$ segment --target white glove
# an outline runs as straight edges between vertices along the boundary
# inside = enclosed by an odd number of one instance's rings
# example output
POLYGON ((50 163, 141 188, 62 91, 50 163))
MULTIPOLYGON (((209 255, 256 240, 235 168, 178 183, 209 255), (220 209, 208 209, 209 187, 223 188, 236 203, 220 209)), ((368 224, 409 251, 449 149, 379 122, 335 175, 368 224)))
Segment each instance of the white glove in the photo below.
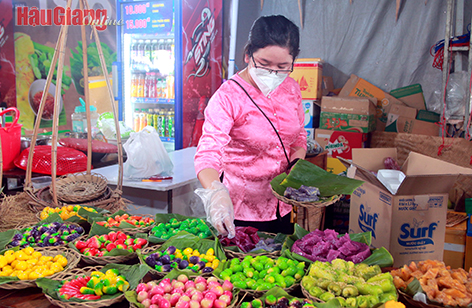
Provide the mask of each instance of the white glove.
POLYGON ((226 187, 220 181, 213 181, 211 187, 207 189, 201 188, 196 189, 195 193, 202 199, 208 221, 214 226, 221 235, 226 236, 231 239, 235 236, 234 213, 233 205, 226 187))

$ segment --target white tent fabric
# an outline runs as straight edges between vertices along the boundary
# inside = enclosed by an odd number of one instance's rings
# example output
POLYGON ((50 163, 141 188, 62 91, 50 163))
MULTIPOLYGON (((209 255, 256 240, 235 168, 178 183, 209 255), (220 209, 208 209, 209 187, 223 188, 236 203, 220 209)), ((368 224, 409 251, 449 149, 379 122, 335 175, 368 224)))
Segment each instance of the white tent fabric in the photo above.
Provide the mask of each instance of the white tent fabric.
MULTIPOLYGON (((320 58, 324 61, 323 75, 333 77, 334 87, 341 88, 352 73, 361 77, 387 92, 397 88, 417 83, 421 84, 427 104, 434 99, 433 91, 440 91, 442 86, 442 71, 432 67, 434 57, 430 55, 430 48, 437 42, 445 38, 446 12, 447 1, 433 0, 402 0, 397 21, 395 20, 396 8, 396 1, 388 0, 353 0, 351 5, 350 0, 301 0, 303 16, 303 29, 301 25, 297 0, 265 0, 261 11, 259 0, 239 0, 238 36, 236 62, 239 69, 246 67, 242 60, 242 52, 247 36, 247 30, 257 17, 263 15, 282 14, 289 18, 301 28, 301 52, 298 58, 320 58), (260 13, 256 17, 254 10, 260 13)), ((470 20, 472 8, 472 1, 465 1, 465 15, 463 32, 459 29, 460 34, 465 33, 470 20)))

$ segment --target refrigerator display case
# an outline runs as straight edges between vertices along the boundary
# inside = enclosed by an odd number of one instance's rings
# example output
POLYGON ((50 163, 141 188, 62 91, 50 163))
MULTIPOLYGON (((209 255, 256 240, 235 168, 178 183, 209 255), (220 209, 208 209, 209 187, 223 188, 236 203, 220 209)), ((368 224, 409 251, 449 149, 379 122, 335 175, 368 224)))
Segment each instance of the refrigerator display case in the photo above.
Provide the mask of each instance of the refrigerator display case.
POLYGON ((170 0, 136 1, 118 0, 118 20, 122 20, 122 25, 117 37, 118 47, 118 84, 117 99, 119 103, 120 120, 125 121, 126 125, 138 131, 149 125, 155 127, 166 149, 170 151, 196 145, 201 131, 202 113, 208 99, 221 84, 222 38, 222 1, 174 1, 170 0))

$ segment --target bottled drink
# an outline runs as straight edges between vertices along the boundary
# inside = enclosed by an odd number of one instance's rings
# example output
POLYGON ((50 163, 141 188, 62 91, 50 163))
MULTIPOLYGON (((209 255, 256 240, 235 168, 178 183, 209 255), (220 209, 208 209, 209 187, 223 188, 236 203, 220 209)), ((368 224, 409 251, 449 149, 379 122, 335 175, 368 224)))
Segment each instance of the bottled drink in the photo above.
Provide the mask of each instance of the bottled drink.
POLYGON ((142 74, 138 74, 137 94, 136 98, 137 97, 144 97, 144 86, 145 82, 144 79, 144 75, 142 74))
POLYGON ((150 98, 155 98, 156 96, 156 88, 155 81, 156 83, 155 74, 156 73, 152 72, 150 74, 149 72, 150 81, 149 79, 148 90, 148 94, 150 98))
POLYGON ((133 129, 136 133, 137 132, 140 130, 140 116, 139 109, 135 109, 133 116, 133 129))
POLYGON ((136 40, 132 40, 130 47, 130 55, 131 65, 132 67, 135 66, 137 58, 137 42, 136 40))
POLYGON ((166 136, 165 135, 165 129, 164 124, 165 126, 165 121, 164 119, 165 115, 163 111, 161 110, 160 109, 158 116, 158 124, 157 122, 159 136, 162 137, 166 136))
POLYGON ((144 63, 145 49, 145 45, 144 40, 138 40, 137 53, 137 63, 142 64, 144 63))
POLYGON ((146 115, 147 117, 147 125, 149 126, 153 126, 153 109, 148 109, 148 111, 146 115))
POLYGON ((152 44, 151 55, 151 59, 152 67, 153 69, 157 68, 158 55, 159 47, 158 41, 159 40, 155 39, 150 43, 152 44))
POLYGON ((171 73, 171 75, 167 76, 166 81, 167 97, 171 99, 175 98, 174 93, 174 77, 171 73))
POLYGON ((155 85, 156 91, 156 97, 158 98, 162 98, 161 80, 159 77, 156 81, 156 87, 155 85))
POLYGON ((159 113, 159 109, 155 108, 157 109, 154 109, 153 116, 153 126, 156 130, 158 133, 158 123, 159 113))
POLYGON ((141 109, 140 120, 140 131, 146 127, 147 125, 147 118, 146 113, 144 109, 141 109))
POLYGON ((151 40, 145 40, 144 47, 144 64, 149 65, 151 65, 152 58, 151 55, 152 49, 151 40))
POLYGON ((172 110, 168 112, 168 127, 169 137, 174 138, 175 134, 174 133, 174 119, 175 121, 174 111, 172 110))
POLYGON ((164 135, 165 137, 169 137, 169 112, 165 112, 163 116, 164 135))
POLYGON ((149 96, 150 82, 150 73, 145 73, 144 90, 143 98, 144 97, 151 97, 149 96))
POLYGON ((131 79, 131 86, 130 93, 131 97, 136 97, 137 95, 137 74, 132 74, 131 79))

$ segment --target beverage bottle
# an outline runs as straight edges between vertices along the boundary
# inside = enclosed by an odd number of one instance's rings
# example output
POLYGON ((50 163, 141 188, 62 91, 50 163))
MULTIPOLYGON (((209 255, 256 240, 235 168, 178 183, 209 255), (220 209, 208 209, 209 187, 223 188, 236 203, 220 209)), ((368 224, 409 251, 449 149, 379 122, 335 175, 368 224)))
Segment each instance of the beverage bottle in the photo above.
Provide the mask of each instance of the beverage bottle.
POLYGON ((169 136, 170 138, 174 138, 175 136, 174 129, 174 125, 175 115, 173 110, 170 110, 168 114, 168 126, 169 136))
POLYGON ((135 109, 134 111, 133 118, 133 129, 136 133, 137 132, 140 130, 140 116, 139 109, 135 109))
POLYGON ((173 73, 172 75, 171 73, 168 77, 167 75, 166 84, 168 98, 173 99, 175 98, 174 80, 174 78, 173 73))
POLYGON ((151 55, 152 49, 151 40, 147 39, 149 40, 145 40, 144 47, 144 64, 148 65, 149 66, 151 65, 151 61, 152 61, 151 55))
POLYGON ((153 109, 148 109, 147 116, 147 125, 149 126, 153 126, 153 109))
POLYGON ((169 137, 169 112, 165 112, 163 116, 164 135, 165 137, 169 137))
MULTIPOLYGON (((170 60, 172 64, 173 64, 175 60, 174 49, 175 45, 174 47, 174 41, 171 39, 169 39, 169 50, 170 60)), ((172 71, 173 73, 173 70, 172 71)))
POLYGON ((158 132, 160 137, 164 137, 165 135, 165 129, 164 124, 165 126, 165 119, 164 121, 165 116, 164 111, 160 110, 158 116, 158 132))
POLYGON ((140 120, 140 131, 146 127, 147 125, 147 118, 146 113, 144 109, 141 109, 140 120))
POLYGON ((136 74, 132 74, 131 79, 131 83, 130 96, 132 97, 136 97, 137 89, 137 78, 136 74))
POLYGON ((146 97, 144 96, 145 86, 145 74, 140 74, 140 79, 139 81, 140 83, 138 88, 139 90, 138 96, 141 97, 146 97))
POLYGON ((158 133, 158 127, 159 109, 155 108, 157 109, 154 109, 153 116, 153 126, 156 130, 158 133))
POLYGON ((142 97, 141 95, 144 89, 143 88, 142 78, 142 74, 137 74, 136 83, 136 93, 135 97, 142 97))
POLYGON ((153 69, 157 68, 158 55, 159 47, 158 41, 159 40, 155 39, 150 43, 152 44, 151 55, 151 59, 152 67, 153 69))
POLYGON ((137 53, 137 63, 141 65, 144 63, 145 45, 144 40, 138 40, 137 53))
POLYGON ((137 42, 136 40, 132 40, 130 47, 130 59, 131 65, 133 68, 136 64, 137 54, 137 42))
POLYGON ((162 98, 161 85, 161 80, 159 77, 156 81, 156 97, 158 98, 162 98))
POLYGON ((144 88, 144 92, 143 97, 151 97, 149 96, 150 80, 150 76, 149 74, 151 73, 145 73, 144 88))

